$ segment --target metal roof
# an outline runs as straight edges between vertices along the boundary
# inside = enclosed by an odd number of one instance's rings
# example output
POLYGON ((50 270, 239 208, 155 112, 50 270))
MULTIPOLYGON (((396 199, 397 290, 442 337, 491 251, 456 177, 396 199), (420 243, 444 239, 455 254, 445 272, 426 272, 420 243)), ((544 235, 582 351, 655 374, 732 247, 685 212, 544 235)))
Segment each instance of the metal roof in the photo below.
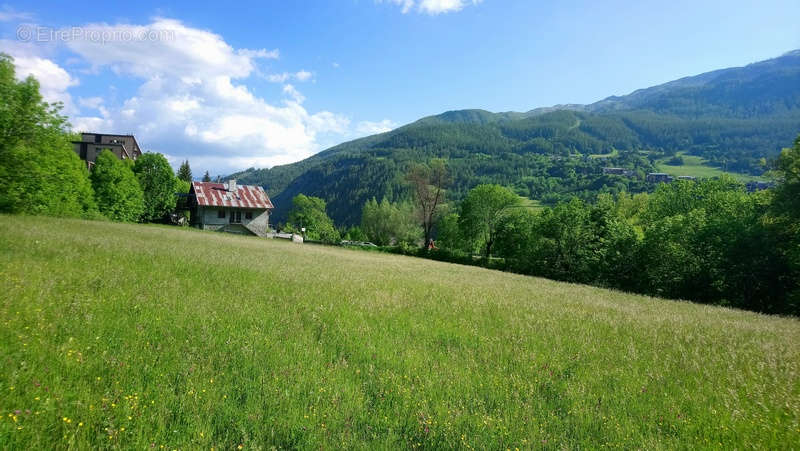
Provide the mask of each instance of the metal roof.
POLYGON ((199 182, 195 181, 192 184, 192 190, 196 198, 198 206, 220 206, 236 208, 273 209, 273 205, 269 197, 261 186, 241 185, 235 184, 235 192, 228 189, 228 183, 199 182))

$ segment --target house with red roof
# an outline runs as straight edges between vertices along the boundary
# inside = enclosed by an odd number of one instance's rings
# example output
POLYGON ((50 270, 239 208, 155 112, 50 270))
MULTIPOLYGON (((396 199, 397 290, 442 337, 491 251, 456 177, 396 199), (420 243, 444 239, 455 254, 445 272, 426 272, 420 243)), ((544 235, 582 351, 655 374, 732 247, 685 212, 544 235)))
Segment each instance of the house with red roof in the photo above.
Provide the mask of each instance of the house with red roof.
POLYGON ((269 197, 261 186, 238 185, 234 179, 224 183, 200 182, 192 182, 187 205, 191 213, 190 225, 203 229, 266 237, 269 229, 269 216, 274 207, 269 197))

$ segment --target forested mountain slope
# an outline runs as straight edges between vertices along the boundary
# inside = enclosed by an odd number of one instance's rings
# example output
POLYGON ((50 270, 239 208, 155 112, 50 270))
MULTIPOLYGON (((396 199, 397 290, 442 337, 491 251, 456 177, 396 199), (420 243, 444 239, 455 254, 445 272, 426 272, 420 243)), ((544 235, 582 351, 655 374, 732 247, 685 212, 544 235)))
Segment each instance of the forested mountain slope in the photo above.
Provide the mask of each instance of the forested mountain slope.
POLYGON ((300 162, 268 169, 251 169, 232 175, 245 183, 264 185, 276 203, 276 221, 284 220, 292 197, 299 193, 323 197, 328 203, 329 214, 340 224, 358 223, 364 202, 372 197, 396 200, 405 196, 404 174, 410 163, 445 157, 453 180, 448 199, 457 201, 475 184, 491 182, 511 186, 521 195, 551 203, 572 196, 591 198, 599 192, 640 191, 648 188, 643 175, 654 169, 654 160, 681 151, 703 157, 709 163, 731 171, 758 175, 764 171, 764 162, 793 140, 800 128, 800 50, 779 57, 739 68, 724 69, 636 91, 626 96, 608 98, 590 105, 566 105, 521 112, 493 113, 481 110, 451 111, 428 117, 394 130, 337 145, 300 162), (636 177, 603 176, 602 167, 617 166, 632 169, 636 177))

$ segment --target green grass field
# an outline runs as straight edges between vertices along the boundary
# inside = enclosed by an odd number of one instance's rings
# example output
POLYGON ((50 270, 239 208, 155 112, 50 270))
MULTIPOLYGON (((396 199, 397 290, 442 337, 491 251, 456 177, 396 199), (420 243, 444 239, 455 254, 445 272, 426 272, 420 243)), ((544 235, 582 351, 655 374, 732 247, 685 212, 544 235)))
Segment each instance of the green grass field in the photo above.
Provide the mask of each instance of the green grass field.
POLYGON ((616 157, 619 155, 619 151, 615 148, 612 152, 605 154, 590 154, 589 157, 592 158, 611 158, 616 157))
POLYGON ((720 168, 711 166, 701 157, 692 155, 688 155, 683 152, 677 152, 683 159, 684 165, 669 165, 665 163, 666 159, 662 159, 656 163, 656 169, 660 172, 666 173, 675 176, 691 176, 699 178, 707 178, 718 177, 724 174, 727 174, 740 181, 745 182, 760 180, 766 180, 762 177, 757 177, 745 174, 724 171, 720 168))
POLYGON ((392 448, 737 448, 786 449, 800 445, 800 324, 798 320, 653 298, 422 259, 165 227, 0 215, 0 414, 0 449, 131 448, 135 449, 392 448))

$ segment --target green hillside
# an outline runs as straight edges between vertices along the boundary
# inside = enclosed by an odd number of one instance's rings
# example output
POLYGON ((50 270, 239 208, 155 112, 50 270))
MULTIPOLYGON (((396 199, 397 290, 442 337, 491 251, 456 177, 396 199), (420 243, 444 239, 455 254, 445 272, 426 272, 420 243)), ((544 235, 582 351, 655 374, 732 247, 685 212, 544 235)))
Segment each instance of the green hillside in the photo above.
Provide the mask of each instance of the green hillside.
POLYGON ((407 195, 403 177, 410 163, 446 158, 454 180, 449 193, 450 200, 459 201, 469 189, 481 183, 497 183, 514 188, 517 194, 549 204, 575 197, 591 200, 599 193, 638 192, 653 188, 644 182, 645 173, 657 170, 655 160, 683 151, 705 161, 697 174, 713 174, 704 168, 725 167, 729 172, 746 176, 761 176, 765 169, 761 160, 773 158, 800 131, 800 52, 794 51, 777 58, 742 67, 725 69, 686 78, 587 105, 566 105, 529 111, 496 113, 480 110, 451 111, 421 119, 392 131, 340 144, 300 162, 268 169, 251 169, 231 175, 245 183, 263 185, 276 202, 275 220, 285 221, 292 197, 300 193, 321 197, 328 202, 329 214, 339 224, 358 224, 363 204, 372 197, 399 200, 407 195), (604 166, 626 167, 637 172, 636 178, 606 177, 601 173, 604 166), (640 156, 643 149, 659 151, 649 160, 640 156))
POLYGON ((0 444, 7 449, 128 448, 139 449, 396 448, 728 448, 786 449, 800 442, 800 324, 798 320, 639 296, 458 265, 377 253, 232 236, 177 228, 0 215, 0 362, 0 444))

